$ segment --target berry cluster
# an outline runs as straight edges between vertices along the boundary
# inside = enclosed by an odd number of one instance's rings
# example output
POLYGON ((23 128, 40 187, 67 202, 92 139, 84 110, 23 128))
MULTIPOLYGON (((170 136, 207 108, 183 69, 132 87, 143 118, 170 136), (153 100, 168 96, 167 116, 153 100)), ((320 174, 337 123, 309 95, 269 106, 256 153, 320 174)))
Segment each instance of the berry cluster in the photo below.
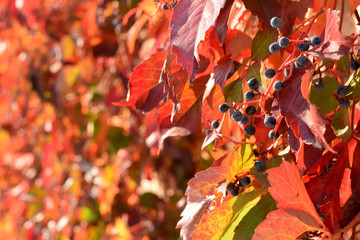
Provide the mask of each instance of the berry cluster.
POLYGON ((235 178, 237 179, 233 182, 229 183, 226 190, 230 192, 232 196, 238 196, 241 187, 244 187, 250 184, 251 182, 250 178, 248 176, 244 176, 240 178, 238 177, 235 178))

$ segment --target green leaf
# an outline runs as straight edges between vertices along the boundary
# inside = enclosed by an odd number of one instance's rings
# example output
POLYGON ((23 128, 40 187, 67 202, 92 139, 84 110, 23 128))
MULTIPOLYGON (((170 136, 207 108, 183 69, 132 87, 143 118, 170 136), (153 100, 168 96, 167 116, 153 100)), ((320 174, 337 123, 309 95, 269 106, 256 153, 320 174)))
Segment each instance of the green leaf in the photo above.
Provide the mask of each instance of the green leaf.
POLYGON ((252 42, 251 51, 251 59, 254 60, 262 60, 266 58, 271 54, 268 49, 270 44, 274 42, 278 39, 278 33, 275 29, 271 27, 266 27, 263 31, 259 31, 254 38, 252 42))
POLYGON ((243 195, 238 196, 232 207, 234 213, 233 217, 230 222, 226 229, 224 231, 220 239, 233 239, 235 229, 239 223, 248 212, 260 201, 260 197, 258 197, 260 194, 266 191, 265 189, 261 190, 260 190, 247 193, 243 195))
POLYGON ((231 239, 238 240, 251 240, 253 235, 254 235, 256 227, 262 222, 265 220, 267 214, 271 212, 272 211, 277 209, 276 202, 268 192, 267 194, 263 196, 259 202, 243 217, 238 225, 235 230, 235 236, 231 239))
POLYGON ((346 56, 341 57, 338 62, 337 65, 337 71, 339 75, 343 80, 349 78, 350 74, 350 63, 348 55, 344 55, 346 56))
POLYGON ((339 82, 335 79, 328 77, 326 77, 322 79, 322 80, 324 84, 324 89, 320 91, 316 90, 314 83, 318 81, 318 79, 313 81, 313 85, 311 89, 309 97, 310 101, 316 105, 319 109, 319 110, 322 114, 326 114, 334 110, 338 107, 339 103, 338 102, 335 98, 334 95, 336 91, 336 89, 339 84, 339 82))
POLYGON ((332 122, 331 126, 334 131, 335 135, 340 138, 341 138, 345 141, 349 140, 351 137, 351 130, 349 126, 350 126, 349 111, 348 109, 341 109, 335 113, 332 117, 332 122))
POLYGON ((258 80, 260 84, 259 88, 260 92, 265 92, 267 87, 265 75, 265 67, 260 63, 262 62, 258 61, 248 67, 247 75, 247 79, 254 78, 258 79, 258 80))
POLYGON ((243 100, 243 89, 242 85, 243 81, 243 78, 239 78, 226 86, 224 89, 224 94, 226 101, 229 105, 232 105, 233 102, 242 102, 243 100))
POLYGON ((100 218, 100 214, 96 211, 88 207, 83 207, 81 210, 81 220, 88 222, 95 222, 100 218))

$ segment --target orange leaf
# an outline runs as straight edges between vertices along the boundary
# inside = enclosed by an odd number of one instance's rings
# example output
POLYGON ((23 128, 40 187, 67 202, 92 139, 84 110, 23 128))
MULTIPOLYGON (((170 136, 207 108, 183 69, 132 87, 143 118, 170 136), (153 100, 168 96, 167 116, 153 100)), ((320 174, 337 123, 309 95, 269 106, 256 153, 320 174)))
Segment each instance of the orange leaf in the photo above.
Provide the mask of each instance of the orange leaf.
POLYGON ((311 200, 301 179, 299 174, 299 170, 295 164, 284 161, 279 167, 270 169, 267 171, 268 175, 268 179, 271 186, 269 189, 269 192, 278 203, 278 207, 284 209, 291 209, 300 210, 305 212, 309 214, 321 224, 322 224, 322 221, 318 215, 316 210, 311 200))

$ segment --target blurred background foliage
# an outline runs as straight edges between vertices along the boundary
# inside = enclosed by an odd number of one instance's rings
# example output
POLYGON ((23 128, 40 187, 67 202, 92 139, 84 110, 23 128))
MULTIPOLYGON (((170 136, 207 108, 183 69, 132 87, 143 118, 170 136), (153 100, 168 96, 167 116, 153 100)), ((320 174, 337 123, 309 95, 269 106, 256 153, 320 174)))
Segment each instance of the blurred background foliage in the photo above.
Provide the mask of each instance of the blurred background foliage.
POLYGON ((203 138, 202 134, 166 140, 163 152, 157 155, 145 144, 146 132, 145 127, 141 125, 143 115, 129 108, 116 107, 112 103, 126 98, 129 77, 134 67, 167 42, 168 17, 164 11, 154 17, 154 13, 161 3, 145 0, 140 2, 128 0, 109 1, 103 0, 0 0, 0 225, 0 235, 5 239, 178 239, 179 233, 175 227, 185 203, 184 192, 188 181, 196 172, 209 166, 212 158, 206 151, 200 151, 203 138))

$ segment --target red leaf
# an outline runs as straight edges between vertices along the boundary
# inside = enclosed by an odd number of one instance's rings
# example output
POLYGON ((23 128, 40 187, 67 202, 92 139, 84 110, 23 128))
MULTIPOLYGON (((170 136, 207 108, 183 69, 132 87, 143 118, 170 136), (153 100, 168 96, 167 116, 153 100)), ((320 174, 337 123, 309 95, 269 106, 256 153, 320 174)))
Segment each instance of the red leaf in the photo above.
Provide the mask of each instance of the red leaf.
POLYGON ((167 137, 174 136, 185 136, 200 130, 201 126, 201 120, 199 117, 199 113, 201 113, 202 103, 202 97, 205 87, 206 81, 209 79, 206 77, 196 79, 198 80, 194 83, 193 87, 190 87, 190 83, 187 81, 185 87, 179 99, 180 105, 179 109, 173 110, 173 104, 171 100, 169 100, 162 105, 159 110, 158 124, 160 125, 160 133, 161 137, 159 143, 159 148, 161 150, 163 142, 167 137))
POLYGON ((159 83, 160 76, 161 72, 165 59, 166 55, 166 51, 163 51, 153 55, 148 59, 144 61, 138 66, 134 70, 130 77, 129 84, 129 89, 128 98, 126 101, 114 103, 117 106, 135 106, 138 110, 149 111, 158 105, 159 101, 161 101, 166 95, 164 91, 164 83, 159 83))
POLYGON ((299 174, 299 170, 294 163, 290 163, 285 161, 279 167, 270 169, 267 171, 268 175, 268 180, 271 186, 269 189, 269 192, 278 203, 278 208, 283 209, 291 209, 300 210, 305 212, 309 214, 321 224, 322 222, 309 196, 301 179, 299 174))
POLYGON ((326 123, 324 118, 318 111, 316 106, 308 101, 308 96, 304 96, 301 88, 302 86, 302 81, 308 82, 312 75, 312 70, 299 69, 295 71, 289 79, 284 82, 284 90, 274 94, 279 100, 273 102, 273 111, 280 110, 280 114, 285 118, 287 124, 292 130, 295 137, 300 139, 306 143, 311 144, 315 147, 320 148, 325 147, 333 151, 327 143, 324 135, 326 128, 326 123))
POLYGON ((220 60, 225 54, 224 55, 224 50, 216 34, 215 29, 214 27, 210 27, 210 28, 206 33, 204 39, 200 43, 198 47, 199 55, 203 56, 209 60, 210 64, 214 64, 220 60))
POLYGON ((225 181, 227 177, 228 171, 227 166, 219 166, 217 167, 211 167, 203 171, 196 173, 194 177, 189 181, 187 191, 186 189, 186 194, 188 197, 188 201, 193 202, 200 201, 205 198, 209 195, 216 195, 216 188, 219 186, 220 182, 225 181))
MULTIPOLYGON (((203 99, 207 98, 211 93, 212 90, 216 84, 220 86, 220 90, 223 90, 227 79, 228 74, 233 71, 233 65, 232 58, 228 55, 219 60, 213 71, 210 76, 210 78, 207 83, 203 99)), ((222 103, 224 103, 224 97, 222 103)))
POLYGON ((335 234, 339 228, 340 227, 340 223, 339 222, 342 218, 342 213, 340 205, 340 201, 339 196, 336 196, 333 200, 325 204, 326 205, 321 206, 321 210, 320 208, 321 213, 325 215, 324 222, 327 227, 332 234, 335 234))
POLYGON ((348 162, 348 152, 347 148, 341 143, 334 147, 336 151, 337 149, 340 153, 339 157, 335 160, 336 155, 330 152, 328 152, 321 157, 318 162, 319 163, 309 170, 309 174, 313 172, 313 169, 321 169, 321 172, 315 178, 311 178, 305 185, 307 189, 308 193, 314 204, 322 204, 332 200, 339 192, 340 187, 345 168, 348 162))
POLYGON ((314 218, 310 215, 304 212, 299 210, 287 209, 280 209, 271 212, 267 215, 266 220, 259 224, 257 228, 255 229, 255 233, 252 239, 255 240, 273 239, 280 240, 292 240, 297 239, 298 236, 307 231, 312 231, 319 230, 319 225, 314 218))
POLYGON ((199 56, 197 47, 200 41, 204 39, 206 31, 212 26, 214 26, 221 9, 224 7, 226 0, 217 0, 219 1, 209 0, 205 1, 199 0, 185 0, 179 1, 174 9, 170 25, 170 40, 173 47, 172 50, 176 55, 177 61, 186 69, 190 76, 190 83, 194 79, 197 67, 197 64, 195 60, 199 61, 199 56))
POLYGON ((179 102, 178 98, 181 94, 185 86, 185 84, 188 78, 188 74, 187 73, 179 64, 176 64, 176 59, 174 54, 168 53, 163 68, 160 81, 165 82, 166 91, 168 92, 168 96, 167 97, 172 100, 174 104, 178 104, 179 102))
POLYGON ((341 58, 342 56, 347 55, 353 43, 356 39, 358 35, 347 36, 343 35, 339 30, 339 15, 338 17, 339 10, 334 10, 326 9, 326 24, 325 31, 322 36, 322 44, 316 47, 309 50, 308 52, 313 55, 321 59, 332 59, 337 60, 341 58))
POLYGON ((312 7, 314 1, 308 0, 302 0, 296 1, 288 0, 284 1, 270 0, 244 0, 244 3, 247 9, 249 9, 253 14, 258 16, 262 21, 269 25, 271 18, 276 16, 281 18, 282 22, 281 30, 282 34, 286 36, 292 31, 292 27, 296 19, 296 18, 303 19, 309 7, 312 7))
POLYGON ((340 197, 340 206, 343 207, 351 196, 352 196, 351 182, 350 173, 351 175, 351 170, 348 168, 346 168, 344 172, 344 175, 341 184, 340 191, 339 189, 340 197))
POLYGON ((357 196, 358 199, 360 199, 360 145, 358 142, 352 155, 353 159, 353 161, 351 169, 351 176, 350 174, 351 181, 351 185, 352 193, 357 196))
POLYGON ((221 9, 220 13, 216 21, 215 27, 216 33, 218 37, 221 44, 223 44, 228 30, 228 21, 230 12, 232 8, 233 2, 231 1, 227 1, 223 9, 221 9))
POLYGON ((206 123, 209 119, 209 121, 217 120, 221 121, 223 117, 224 114, 219 111, 219 105, 223 104, 225 101, 225 99, 220 86, 217 83, 204 100, 203 102, 201 119, 202 123, 206 123))
POLYGON ((251 56, 251 50, 252 38, 240 30, 235 29, 230 31, 229 31, 225 39, 227 54, 231 54, 234 60, 238 61, 239 62, 243 59, 251 56))

